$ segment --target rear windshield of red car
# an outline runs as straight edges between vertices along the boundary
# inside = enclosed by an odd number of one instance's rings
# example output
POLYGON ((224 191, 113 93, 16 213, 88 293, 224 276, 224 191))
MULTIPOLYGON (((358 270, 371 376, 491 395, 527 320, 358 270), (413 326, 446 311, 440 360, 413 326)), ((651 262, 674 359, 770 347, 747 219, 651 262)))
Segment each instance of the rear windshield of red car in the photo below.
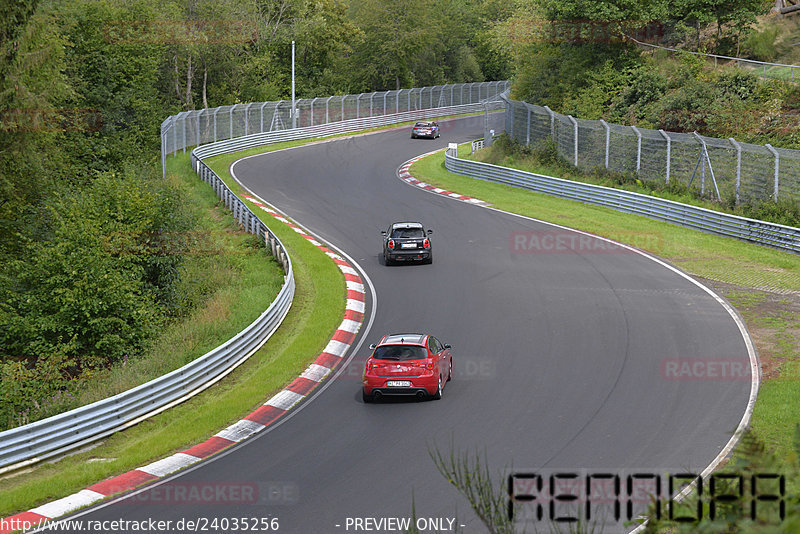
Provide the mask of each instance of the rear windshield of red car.
POLYGON ((372 358, 376 359, 397 361, 416 360, 427 358, 427 351, 425 347, 412 345, 384 345, 376 348, 372 358))

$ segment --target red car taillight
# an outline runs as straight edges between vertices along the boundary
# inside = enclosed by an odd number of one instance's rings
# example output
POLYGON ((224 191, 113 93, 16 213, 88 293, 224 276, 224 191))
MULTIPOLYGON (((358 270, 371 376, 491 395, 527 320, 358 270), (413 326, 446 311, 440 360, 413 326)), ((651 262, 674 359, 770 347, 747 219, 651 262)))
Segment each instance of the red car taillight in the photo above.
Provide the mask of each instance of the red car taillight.
POLYGON ((430 243, 429 239, 426 238, 423 243, 424 248, 430 248, 430 243))
POLYGON ((434 364, 433 361, 428 361, 425 367, 430 370, 431 370, 434 368, 434 364))
POLYGON ((368 360, 366 364, 366 369, 367 371, 371 371, 373 367, 373 362, 370 360, 368 360))
POLYGON ((390 239, 387 245, 389 249, 393 249, 395 248, 395 244, 393 240, 390 239))

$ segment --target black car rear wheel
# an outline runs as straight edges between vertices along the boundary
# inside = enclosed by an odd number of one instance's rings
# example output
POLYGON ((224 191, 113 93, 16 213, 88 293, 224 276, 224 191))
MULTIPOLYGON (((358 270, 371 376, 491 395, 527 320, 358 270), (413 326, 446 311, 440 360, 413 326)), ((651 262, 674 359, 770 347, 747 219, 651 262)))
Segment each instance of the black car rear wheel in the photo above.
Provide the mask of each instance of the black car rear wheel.
POLYGON ((384 254, 384 262, 386 266, 389 266, 394 265, 395 262, 388 257, 388 255, 384 254))

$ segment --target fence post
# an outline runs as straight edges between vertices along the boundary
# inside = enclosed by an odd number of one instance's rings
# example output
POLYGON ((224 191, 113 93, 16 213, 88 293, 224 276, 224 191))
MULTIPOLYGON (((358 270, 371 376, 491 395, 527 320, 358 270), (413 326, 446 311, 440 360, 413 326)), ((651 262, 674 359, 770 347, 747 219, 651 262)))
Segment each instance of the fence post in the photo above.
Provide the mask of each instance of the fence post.
POLYGON ((333 96, 329 96, 326 100, 326 109, 325 114, 326 120, 326 124, 330 123, 329 112, 329 103, 333 96))
POLYGON ((186 154, 185 153, 186 145, 187 145, 186 134, 186 127, 187 117, 191 114, 188 110, 183 117, 182 120, 183 125, 182 132, 182 153, 186 154))
POLYGON ((550 129, 551 139, 552 137, 555 141, 555 120, 554 113, 548 106, 544 106, 544 108, 547 112, 550 118, 550 129))
POLYGON ((578 123, 576 119, 572 116, 568 115, 569 120, 573 123, 574 141, 574 164, 577 168, 578 164, 578 123))
POLYGON ((245 135, 249 135, 249 110, 253 103, 248 103, 245 109, 245 135))
POLYGON ((233 116, 236 105, 235 103, 231 108, 230 111, 229 118, 230 126, 229 135, 230 133, 229 139, 230 139, 234 138, 233 131, 233 116))
POLYGON ((605 132, 605 152, 604 165, 607 170, 609 167, 609 163, 610 141, 610 127, 608 123, 604 120, 600 118, 600 121, 604 128, 605 132))
POLYGON ((454 88, 454 84, 451 84, 450 87, 450 106, 454 106, 453 97, 454 88))
POLYGON ((267 102, 264 102, 260 107, 260 129, 259 133, 263 133, 264 131, 264 120, 263 122, 264 116, 264 108, 267 104, 267 102))
POLYGON ((389 91, 385 91, 383 95, 383 116, 387 115, 386 114, 386 110, 387 106, 386 103, 388 92, 389 91))
POLYGON ((464 85, 466 85, 462 83, 461 85, 460 83, 460 101, 459 105, 463 105, 463 93, 464 85))
POLYGON ((399 113, 399 101, 402 90, 397 90, 397 94, 395 95, 396 105, 396 109, 395 113, 399 113))
POLYGON ((197 116, 196 135, 196 146, 200 147, 200 117, 204 110, 206 109, 203 109, 198 112, 197 116))
POLYGON ((666 178, 665 183, 668 184, 670 183, 671 157, 671 139, 667 133, 662 129, 658 130, 662 136, 666 141, 667 145, 666 152, 666 178))
POLYGON ((727 140, 733 145, 737 152, 736 172, 735 195, 735 204, 738 206, 740 203, 740 195, 741 173, 741 163, 742 147, 738 141, 731 137, 727 140))
POLYGON ((217 114, 219 110, 219 107, 218 107, 214 109, 213 117, 214 125, 213 132, 214 130, 214 142, 218 141, 217 140, 217 114))
POLYGON ((765 147, 769 149, 774 156, 774 186, 773 199, 776 203, 778 201, 779 191, 779 178, 780 160, 779 153, 769 144, 765 144, 765 147))
POLYGON ((360 96, 364 93, 360 93, 357 97, 356 95, 356 119, 360 118, 360 96))
POLYGON ((162 174, 162 178, 166 178, 166 132, 162 132, 161 137, 161 152, 162 174))
MULTIPOLYGON (((526 146, 530 146, 530 139, 531 117, 531 110, 530 106, 526 102, 527 115, 527 119, 526 142, 526 146)), ((487 116, 488 118, 488 99, 486 105, 485 103, 487 116)))
POLYGON ((636 168, 636 172, 638 173, 640 172, 641 164, 642 140, 642 135, 639 129, 635 126, 630 126, 637 135, 637 153, 636 168))

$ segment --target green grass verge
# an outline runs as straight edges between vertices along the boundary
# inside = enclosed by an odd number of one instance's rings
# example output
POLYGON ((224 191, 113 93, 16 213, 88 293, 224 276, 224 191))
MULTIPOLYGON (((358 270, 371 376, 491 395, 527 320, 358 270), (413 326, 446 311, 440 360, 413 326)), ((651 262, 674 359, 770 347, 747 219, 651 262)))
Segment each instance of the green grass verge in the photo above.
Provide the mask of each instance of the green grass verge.
MULTIPOLYGON (((344 310, 345 288, 343 276, 334 263, 314 246, 282 223, 265 217, 265 221, 284 244, 292 259, 297 287, 293 305, 283 324, 263 347, 222 382, 184 403, 107 439, 95 448, 63 459, 53 464, 46 463, 0 480, 0 518, 80 490, 94 483, 138 467, 202 441, 251 411, 301 373, 319 354, 340 322, 344 310)), ((257 299, 259 295, 250 295, 233 291, 212 299, 211 305, 198 311, 198 315, 209 317, 201 329, 218 334, 229 327, 233 333, 241 330, 234 319, 238 318, 237 306, 244 303, 240 299, 257 299)), ((212 191, 198 180, 190 168, 188 153, 170 159, 168 170, 171 176, 191 184, 201 184, 206 199, 221 217, 230 217, 219 205, 212 191)), ((243 276, 243 283, 258 281, 263 274, 256 271, 274 272, 277 267, 274 260, 263 254, 256 262, 241 266, 254 271, 243 276)), ((180 331, 162 341, 167 346, 188 342, 180 331)), ((237 187, 224 168, 214 167, 233 188, 237 187)), ((267 307, 276 292, 271 286, 266 295, 267 307)), ((205 342, 195 341, 198 352, 205 342)), ((267 147, 273 150, 280 146, 267 147)))
MULTIPOLYGON (((90 450, 67 457, 55 463, 46 463, 0 478, 0 518, 75 492, 99 481, 133 469, 204 440, 251 411, 301 373, 319 354, 340 322, 346 296, 343 276, 334 263, 305 239, 248 203, 285 245, 292 259, 297 289, 292 308, 279 329, 261 349, 223 381, 190 400, 117 435, 112 436, 90 450)), ((252 236, 238 234, 230 215, 209 187, 199 180, 190 167, 190 155, 188 151, 167 158, 168 177, 208 214, 198 219, 203 230, 229 232, 233 241, 222 248, 235 254, 228 269, 201 257, 193 258, 187 266, 186 284, 203 284, 214 288, 225 286, 202 304, 189 320, 169 328, 155 344, 153 352, 162 354, 162 358, 128 365, 105 376, 107 386, 98 385, 87 392, 87 400, 104 398, 109 391, 120 391, 171 370, 217 346, 242 329, 269 305, 281 284, 275 284, 276 273, 282 278, 277 262, 262 254, 241 254, 242 242, 254 250, 252 236), (238 290, 227 283, 232 276, 238 277, 238 290)), ((337 138, 411 125, 415 120, 362 131, 321 138, 286 142, 216 157, 207 162, 238 195, 242 188, 231 178, 228 169, 230 163, 242 157, 337 138)))
MULTIPOLYGON (((762 383, 751 426, 756 436, 782 458, 796 462, 793 445, 796 424, 800 424, 800 364, 800 311, 797 303, 779 295, 780 290, 800 291, 800 256, 737 240, 713 235, 621 212, 453 174, 445 170, 443 152, 422 159, 412 165, 411 172, 418 180, 489 202, 496 208, 585 231, 624 242, 663 258, 690 274, 705 279, 733 303, 743 315, 756 342, 762 362, 775 371, 762 383), (771 305, 763 305, 764 295, 770 295, 771 305)), ((459 154, 463 157, 469 154, 469 144, 459 146, 459 154)))

